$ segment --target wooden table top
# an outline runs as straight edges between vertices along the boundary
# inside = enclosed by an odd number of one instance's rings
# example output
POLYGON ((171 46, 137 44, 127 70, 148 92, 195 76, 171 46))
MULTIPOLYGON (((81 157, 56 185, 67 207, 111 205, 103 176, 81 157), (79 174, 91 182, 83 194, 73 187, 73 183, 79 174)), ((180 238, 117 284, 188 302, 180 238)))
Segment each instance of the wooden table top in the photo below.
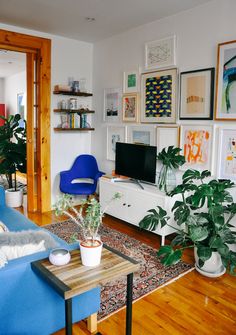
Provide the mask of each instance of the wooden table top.
POLYGON ((107 246, 103 246, 101 262, 99 266, 95 267, 87 267, 82 265, 79 250, 70 251, 71 255, 71 261, 67 264, 63 266, 54 266, 49 262, 48 258, 38 261, 32 262, 32 268, 54 287, 57 292, 66 300, 99 286, 124 275, 127 275, 136 271, 139 269, 139 264, 134 260, 107 246))

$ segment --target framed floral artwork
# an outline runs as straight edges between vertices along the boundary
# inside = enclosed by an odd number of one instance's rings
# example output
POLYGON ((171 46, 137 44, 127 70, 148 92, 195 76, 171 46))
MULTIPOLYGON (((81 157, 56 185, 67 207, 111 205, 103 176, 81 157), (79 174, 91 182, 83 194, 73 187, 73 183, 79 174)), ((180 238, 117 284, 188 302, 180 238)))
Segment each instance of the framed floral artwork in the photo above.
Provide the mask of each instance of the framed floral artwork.
POLYGON ((164 148, 165 148, 169 146, 179 147, 179 133, 180 129, 179 126, 170 125, 166 126, 168 125, 164 126, 158 126, 156 129, 156 143, 158 152, 159 152, 164 148))
POLYGON ((177 69, 170 69, 168 70, 159 71, 147 73, 142 74, 141 79, 141 122, 148 123, 176 123, 176 91, 177 73, 177 69))
POLYGON ((182 170, 186 170, 190 168, 200 170, 200 171, 207 170, 211 171, 212 167, 212 155, 214 138, 214 130, 213 126, 205 125, 181 125, 180 147, 182 150, 182 154, 185 156, 186 162, 181 168, 182 170))
POLYGON ((138 70, 134 70, 132 71, 128 71, 124 72, 123 77, 123 93, 134 93, 139 91, 139 72, 138 70))
POLYGON ((127 94, 123 95, 122 102, 122 118, 124 122, 137 122, 138 120, 138 106, 139 108, 138 94, 136 93, 132 94, 127 94))
POLYGON ((170 36, 162 39, 149 42, 148 41, 145 45, 145 68, 148 69, 159 68, 164 67, 175 66, 176 64, 176 51, 175 53, 176 45, 176 36, 174 35, 175 36, 170 36))
POLYGON ((236 120, 236 40, 219 44, 218 45, 218 54, 217 69, 216 90, 215 113, 215 120, 236 120))
POLYGON ((110 160, 114 161, 115 160, 116 144, 118 142, 126 142, 126 127, 124 126, 108 126, 107 129, 107 159, 110 160))
POLYGON ((128 143, 141 144, 150 145, 154 145, 155 143, 154 128, 150 126, 128 126, 128 134, 127 139, 128 143))
POLYGON ((109 88, 104 90, 104 121, 107 122, 119 122, 121 119, 121 89, 117 88, 109 88))
POLYGON ((218 167, 218 178, 221 179, 230 179, 236 181, 236 126, 228 126, 227 128, 225 127, 220 127, 219 130, 219 146, 218 167))
POLYGON ((208 68, 206 69, 201 69, 192 71, 184 72, 180 73, 180 113, 179 118, 184 120, 185 119, 194 120, 192 119, 207 120, 212 120, 213 118, 214 89, 214 78, 215 68, 208 68))

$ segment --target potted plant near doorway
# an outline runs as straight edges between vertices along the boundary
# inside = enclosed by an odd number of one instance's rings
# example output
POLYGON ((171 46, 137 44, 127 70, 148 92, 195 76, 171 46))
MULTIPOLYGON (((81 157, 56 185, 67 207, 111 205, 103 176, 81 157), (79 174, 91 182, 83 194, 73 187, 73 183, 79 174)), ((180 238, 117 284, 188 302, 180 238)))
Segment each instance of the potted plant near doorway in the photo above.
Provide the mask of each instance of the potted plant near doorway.
MULTIPOLYGON (((233 198, 229 191, 236 185, 229 180, 219 180, 213 179, 209 180, 210 172, 206 171, 200 172, 196 170, 187 170, 183 175, 182 180, 182 184, 178 185, 169 195, 177 197, 172 210, 178 228, 173 227, 176 231, 177 235, 171 242, 171 244, 160 247, 158 254, 161 258, 162 263, 167 266, 178 263, 181 258, 185 249, 190 248, 194 248, 195 262, 195 267, 198 272, 209 277, 217 277, 225 273, 226 268, 230 274, 236 275, 236 235, 235 226, 231 223, 236 214, 236 203, 234 203, 233 198)), ((162 227, 169 225, 168 221, 170 217, 164 209, 158 206, 157 210, 155 209, 150 209, 148 214, 140 221, 139 226, 144 229, 155 230, 158 225, 162 227)))
POLYGON ((17 187, 17 183, 16 176, 17 171, 24 173, 26 173, 26 124, 24 120, 25 127, 20 127, 19 122, 21 118, 20 114, 14 114, 16 115, 11 115, 7 118, 0 116, 4 120, 4 124, 0 128, 0 174, 5 174, 8 184, 8 189, 5 190, 6 196, 6 202, 8 206, 13 207, 18 207, 22 205, 23 197, 23 190, 17 187))
POLYGON ((68 194, 64 194, 57 202, 54 207, 56 216, 64 214, 77 224, 81 231, 83 238, 80 242, 80 246, 81 260, 83 265, 88 266, 96 266, 100 264, 102 248, 102 242, 99 235, 99 228, 102 223, 102 219, 106 210, 112 201, 120 198, 121 194, 118 192, 114 194, 114 195, 103 210, 101 210, 101 206, 99 202, 94 198, 88 200, 83 202, 79 209, 73 206, 72 201, 72 197, 68 194))

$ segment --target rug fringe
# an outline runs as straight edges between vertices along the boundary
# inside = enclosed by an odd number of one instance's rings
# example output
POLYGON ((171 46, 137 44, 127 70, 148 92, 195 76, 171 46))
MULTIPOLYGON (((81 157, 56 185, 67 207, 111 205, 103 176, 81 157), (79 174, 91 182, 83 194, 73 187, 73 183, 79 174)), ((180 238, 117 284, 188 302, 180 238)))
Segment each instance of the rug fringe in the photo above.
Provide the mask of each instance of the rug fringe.
MULTIPOLYGON (((174 282, 182 277, 186 275, 196 269, 193 267, 185 272, 178 275, 177 277, 173 278, 169 281, 159 286, 153 290, 145 294, 134 300, 133 299, 133 303, 135 303, 145 297, 166 286, 173 283, 174 282)), ((111 316, 122 310, 126 308, 126 305, 124 305, 124 306, 111 313, 104 317, 99 320, 98 319, 98 324, 99 323, 105 320, 111 316)))

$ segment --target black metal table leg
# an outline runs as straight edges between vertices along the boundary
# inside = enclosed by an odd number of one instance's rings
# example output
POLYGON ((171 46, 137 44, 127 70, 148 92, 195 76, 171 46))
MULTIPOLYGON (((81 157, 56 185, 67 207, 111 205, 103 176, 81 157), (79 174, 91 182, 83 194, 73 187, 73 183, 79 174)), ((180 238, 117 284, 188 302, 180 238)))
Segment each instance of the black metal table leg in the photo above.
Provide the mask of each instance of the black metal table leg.
POLYGON ((130 273, 127 277, 127 290, 126 313, 126 335, 131 335, 132 333, 132 308, 133 284, 133 273, 130 273))
POLYGON ((67 299, 69 300, 65 300, 65 314, 66 330, 66 335, 72 335, 72 299, 67 299))

